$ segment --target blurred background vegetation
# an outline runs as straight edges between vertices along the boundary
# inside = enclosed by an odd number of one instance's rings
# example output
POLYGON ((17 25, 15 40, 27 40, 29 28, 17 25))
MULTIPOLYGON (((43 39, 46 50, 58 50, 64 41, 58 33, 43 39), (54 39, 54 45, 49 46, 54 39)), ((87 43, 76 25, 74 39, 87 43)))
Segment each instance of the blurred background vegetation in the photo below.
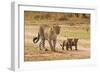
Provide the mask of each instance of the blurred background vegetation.
POLYGON ((46 24, 44 23, 49 24, 56 23, 61 25, 65 25, 63 24, 72 26, 75 25, 90 24, 90 14, 80 13, 69 13, 55 12, 46 12, 32 11, 25 11, 24 14, 25 17, 24 17, 26 25, 29 24, 27 25, 32 24, 44 24, 42 23, 46 24))

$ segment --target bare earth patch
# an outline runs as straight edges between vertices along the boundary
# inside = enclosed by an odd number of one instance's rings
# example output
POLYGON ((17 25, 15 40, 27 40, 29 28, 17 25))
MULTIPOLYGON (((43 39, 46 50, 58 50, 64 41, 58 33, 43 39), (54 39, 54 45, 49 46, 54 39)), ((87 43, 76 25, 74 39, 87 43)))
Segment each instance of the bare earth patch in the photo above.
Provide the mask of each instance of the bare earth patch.
POLYGON ((90 52, 87 50, 78 50, 76 51, 74 50, 70 51, 72 50, 66 51, 68 50, 64 51, 66 50, 62 51, 58 51, 54 52, 50 51, 43 51, 31 52, 27 50, 26 52, 25 50, 24 60, 27 61, 38 61, 51 60, 60 60, 64 59, 68 60, 73 59, 85 59, 90 58, 90 52))

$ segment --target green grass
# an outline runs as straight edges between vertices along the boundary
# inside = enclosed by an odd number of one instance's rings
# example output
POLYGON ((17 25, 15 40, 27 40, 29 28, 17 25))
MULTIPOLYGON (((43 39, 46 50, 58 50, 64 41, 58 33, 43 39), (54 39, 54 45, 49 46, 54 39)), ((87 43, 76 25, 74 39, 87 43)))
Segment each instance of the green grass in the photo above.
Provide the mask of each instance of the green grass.
POLYGON ((67 31, 65 34, 66 37, 77 37, 81 39, 89 39, 90 37, 90 33, 85 31, 79 31, 75 32, 71 31, 67 31))
POLYGON ((71 26, 73 27, 67 27, 63 28, 62 32, 64 32, 60 34, 61 36, 68 37, 78 37, 80 39, 87 39, 85 40, 90 39, 90 31, 86 31, 86 28, 88 27, 76 27, 78 28, 71 26))

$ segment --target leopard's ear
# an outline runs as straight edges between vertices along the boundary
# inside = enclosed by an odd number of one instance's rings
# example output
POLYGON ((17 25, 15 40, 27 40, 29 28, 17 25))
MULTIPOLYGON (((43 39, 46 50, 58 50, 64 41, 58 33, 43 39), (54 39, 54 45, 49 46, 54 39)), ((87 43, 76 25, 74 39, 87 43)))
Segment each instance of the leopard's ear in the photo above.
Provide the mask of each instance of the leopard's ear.
POLYGON ((80 38, 75 38, 73 39, 78 41, 79 39, 80 38))
POLYGON ((60 32, 60 26, 56 25, 53 27, 55 30, 56 34, 59 34, 60 32))
POLYGON ((74 42, 78 42, 79 38, 74 38, 74 42))

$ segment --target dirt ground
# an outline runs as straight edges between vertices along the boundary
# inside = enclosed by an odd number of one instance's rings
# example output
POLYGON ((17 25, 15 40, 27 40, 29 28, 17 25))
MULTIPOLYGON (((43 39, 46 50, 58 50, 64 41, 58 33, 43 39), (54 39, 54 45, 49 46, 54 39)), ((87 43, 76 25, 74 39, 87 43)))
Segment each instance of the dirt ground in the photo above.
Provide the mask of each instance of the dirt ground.
POLYGON ((78 59, 85 59, 90 58, 90 40, 83 39, 79 39, 78 45, 78 49, 77 52, 73 46, 73 50, 69 50, 67 51, 66 49, 62 50, 60 44, 60 42, 61 44, 63 40, 61 40, 65 38, 63 37, 62 37, 59 35, 58 34, 56 48, 56 52, 52 52, 50 48, 49 49, 49 45, 47 41, 46 42, 46 46, 45 46, 48 50, 49 51, 45 51, 44 49, 41 51, 38 46, 39 42, 36 44, 33 43, 32 40, 34 36, 37 36, 38 30, 36 30, 40 27, 34 26, 25 26, 25 44, 24 49, 25 47, 24 52, 24 60, 27 61, 37 61, 52 60, 60 60, 67 59, 65 60, 78 59))

